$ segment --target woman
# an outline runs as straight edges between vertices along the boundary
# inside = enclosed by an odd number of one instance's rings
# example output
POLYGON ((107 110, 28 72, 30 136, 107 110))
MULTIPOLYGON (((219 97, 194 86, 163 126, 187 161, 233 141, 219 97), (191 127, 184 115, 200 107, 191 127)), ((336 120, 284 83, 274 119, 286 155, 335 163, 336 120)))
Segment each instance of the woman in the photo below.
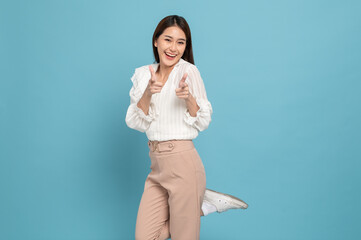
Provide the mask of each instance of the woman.
POLYGON ((247 204, 235 197, 210 190, 206 190, 206 177, 203 164, 193 144, 192 139, 196 138, 199 131, 205 130, 211 121, 212 107, 207 98, 203 81, 197 68, 194 64, 190 29, 184 18, 176 15, 170 15, 161 20, 154 32, 152 41, 154 57, 157 63, 137 68, 132 78, 133 86, 130 91, 131 103, 126 114, 126 122, 129 127, 146 133, 150 150, 149 155, 151 159, 151 170, 145 182, 144 191, 139 207, 136 225, 136 239, 168 239, 171 235, 173 239, 190 240, 199 239, 200 223, 200 216, 216 211, 221 212, 231 208, 247 208, 247 204))

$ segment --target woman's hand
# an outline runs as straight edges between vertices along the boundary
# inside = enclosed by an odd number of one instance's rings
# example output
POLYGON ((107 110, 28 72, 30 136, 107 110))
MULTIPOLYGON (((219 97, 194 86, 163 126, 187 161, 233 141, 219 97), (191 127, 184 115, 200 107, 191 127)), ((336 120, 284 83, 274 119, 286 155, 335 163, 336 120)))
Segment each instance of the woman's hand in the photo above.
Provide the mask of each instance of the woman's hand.
POLYGON ((158 82, 156 79, 156 77, 153 69, 151 65, 149 65, 149 69, 151 73, 151 78, 148 83, 147 87, 145 91, 146 91, 148 96, 151 96, 156 93, 160 93, 162 88, 164 84, 162 82, 158 82))
POLYGON ((153 69, 150 64, 149 67, 149 69, 151 73, 151 79, 150 79, 141 99, 138 101, 137 106, 139 108, 147 115, 148 115, 151 98, 154 93, 159 93, 161 90, 164 84, 160 82, 156 81, 156 77, 153 69))
POLYGON ((183 99, 185 100, 188 111, 191 116, 194 117, 196 116, 197 112, 200 108, 197 103, 194 97, 190 94, 188 85, 185 81, 187 77, 187 73, 184 73, 184 74, 179 84, 179 88, 176 89, 176 94, 178 98, 183 99))
POLYGON ((187 77, 187 73, 184 73, 183 77, 182 78, 179 83, 179 89, 178 87, 175 91, 178 98, 179 97, 181 99, 185 99, 185 100, 189 99, 190 96, 188 84, 186 83, 185 82, 185 81, 187 77))

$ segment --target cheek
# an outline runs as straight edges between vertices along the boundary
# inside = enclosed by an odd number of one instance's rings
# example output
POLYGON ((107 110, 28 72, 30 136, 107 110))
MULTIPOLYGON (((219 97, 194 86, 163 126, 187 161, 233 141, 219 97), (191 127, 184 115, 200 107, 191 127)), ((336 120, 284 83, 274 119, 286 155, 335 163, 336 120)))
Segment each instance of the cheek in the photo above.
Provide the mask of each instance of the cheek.
POLYGON ((159 44, 157 50, 158 48, 158 53, 163 53, 168 47, 166 44, 162 43, 163 44, 159 44))
POLYGON ((157 50, 159 55, 163 52, 163 48, 162 47, 158 45, 157 50))
POLYGON ((180 51, 182 54, 180 55, 183 55, 185 51, 185 46, 181 48, 180 51))

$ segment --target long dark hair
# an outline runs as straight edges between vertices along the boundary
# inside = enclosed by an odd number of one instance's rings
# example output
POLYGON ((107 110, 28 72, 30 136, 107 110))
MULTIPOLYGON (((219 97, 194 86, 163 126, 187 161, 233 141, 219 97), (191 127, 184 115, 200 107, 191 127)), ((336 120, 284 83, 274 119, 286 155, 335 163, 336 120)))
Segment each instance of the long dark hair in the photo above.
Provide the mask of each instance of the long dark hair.
POLYGON ((155 58, 156 62, 159 63, 159 57, 157 49, 154 45, 155 42, 158 38, 164 31, 167 28, 172 26, 176 26, 182 29, 186 36, 186 47, 183 55, 181 58, 193 64, 194 64, 193 52, 192 47, 191 34, 189 26, 187 22, 183 17, 176 15, 171 15, 162 19, 158 24, 154 32, 152 40, 153 53, 155 58))

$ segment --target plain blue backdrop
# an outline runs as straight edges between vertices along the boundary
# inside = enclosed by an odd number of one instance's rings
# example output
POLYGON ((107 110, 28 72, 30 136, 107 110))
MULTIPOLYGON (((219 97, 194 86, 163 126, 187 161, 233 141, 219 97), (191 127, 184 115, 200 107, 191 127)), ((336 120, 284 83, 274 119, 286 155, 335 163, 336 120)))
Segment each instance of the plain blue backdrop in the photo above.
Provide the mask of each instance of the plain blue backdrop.
POLYGON ((361 1, 340 1, 312 0, 298 1, 274 0, 172 1, 168 0, 138 1, 85 0, 41 1, 9 0, 0 2, 0 240, 134 240, 135 221, 139 203, 150 164, 146 135, 126 127, 124 119, 129 102, 130 79, 135 68, 153 62, 151 37, 157 24, 164 16, 175 14, 185 17, 191 28, 194 47, 195 63, 202 75, 214 112, 210 126, 194 141, 205 166, 207 177, 207 187, 238 196, 249 204, 248 210, 233 210, 220 214, 216 213, 201 218, 201 240, 252 240, 357 239, 361 234, 361 179, 360 175, 361 159, 361 93, 361 1))

